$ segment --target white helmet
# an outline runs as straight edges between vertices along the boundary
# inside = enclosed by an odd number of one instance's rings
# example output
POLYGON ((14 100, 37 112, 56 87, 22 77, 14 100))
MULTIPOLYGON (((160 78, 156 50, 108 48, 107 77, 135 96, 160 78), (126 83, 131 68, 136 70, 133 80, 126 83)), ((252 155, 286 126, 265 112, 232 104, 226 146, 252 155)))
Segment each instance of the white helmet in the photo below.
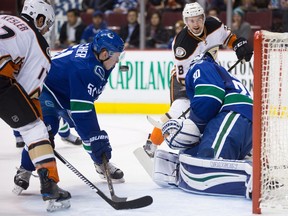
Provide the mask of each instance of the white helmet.
POLYGON ((48 25, 49 28, 53 26, 55 19, 55 15, 54 10, 49 0, 26 0, 24 3, 24 5, 21 14, 26 14, 32 18, 33 18, 34 22, 35 25, 38 30, 42 30, 46 25, 48 25), (36 19, 40 16, 38 15, 42 15, 45 17, 44 24, 42 27, 37 27, 36 23, 36 19))
MULTIPOLYGON (((203 8, 199 3, 195 2, 196 3, 190 3, 186 4, 183 10, 182 14, 184 23, 188 26, 186 22, 186 18, 191 17, 200 16, 198 15, 203 15, 204 19, 204 23, 205 21, 205 13, 203 8)), ((200 36, 198 35, 200 34, 196 35, 196 36, 200 36)), ((194 34, 192 31, 191 32, 194 34)), ((202 30, 201 33, 202 35, 202 30)))

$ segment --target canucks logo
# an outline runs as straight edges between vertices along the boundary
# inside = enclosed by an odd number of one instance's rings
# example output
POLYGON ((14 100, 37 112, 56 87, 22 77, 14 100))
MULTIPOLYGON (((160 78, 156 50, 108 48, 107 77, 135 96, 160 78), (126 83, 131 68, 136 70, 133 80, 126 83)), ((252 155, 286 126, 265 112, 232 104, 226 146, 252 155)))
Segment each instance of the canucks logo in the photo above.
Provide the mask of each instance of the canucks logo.
POLYGON ((103 68, 101 66, 97 65, 96 65, 94 69, 94 72, 96 76, 98 76, 103 82, 105 79, 105 72, 103 68))

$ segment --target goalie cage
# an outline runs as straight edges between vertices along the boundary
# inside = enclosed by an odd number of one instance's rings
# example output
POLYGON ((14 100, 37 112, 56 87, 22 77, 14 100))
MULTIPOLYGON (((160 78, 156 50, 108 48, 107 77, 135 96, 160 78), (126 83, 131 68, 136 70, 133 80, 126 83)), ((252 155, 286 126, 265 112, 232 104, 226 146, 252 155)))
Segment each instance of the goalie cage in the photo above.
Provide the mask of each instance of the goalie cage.
POLYGON ((278 210, 288 208, 288 33, 274 33, 266 31, 259 31, 254 34, 254 86, 253 127, 253 209, 253 213, 261 214, 261 210, 268 208, 269 212, 273 208, 278 210))

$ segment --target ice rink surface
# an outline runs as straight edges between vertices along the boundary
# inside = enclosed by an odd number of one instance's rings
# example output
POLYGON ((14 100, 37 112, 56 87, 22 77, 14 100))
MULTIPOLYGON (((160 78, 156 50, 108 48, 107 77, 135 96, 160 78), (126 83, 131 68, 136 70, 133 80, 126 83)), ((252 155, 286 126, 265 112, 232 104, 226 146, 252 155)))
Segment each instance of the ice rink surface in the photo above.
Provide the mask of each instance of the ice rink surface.
MULTIPOLYGON (((72 194, 71 205, 71 209, 50 213, 46 212, 45 208, 45 204, 42 200, 39 191, 39 179, 31 176, 30 187, 19 196, 15 195, 11 192, 14 184, 13 179, 20 162, 21 149, 15 148, 15 140, 11 130, 0 118, 0 134, 1 140, 0 163, 1 178, 0 185, 0 216, 14 216, 18 215, 37 216, 49 215, 58 216, 143 216, 242 216, 251 216, 252 202, 243 198, 221 197, 197 195, 188 193, 176 188, 162 188, 155 184, 138 162, 133 153, 136 148, 143 145, 152 127, 147 121, 145 115, 98 115, 101 128, 106 130, 109 135, 110 141, 113 149, 111 161, 124 171, 126 181, 122 184, 114 184, 115 194, 121 197, 128 197, 128 199, 132 199, 147 195, 151 195, 154 201, 153 204, 147 207, 133 210, 115 210, 109 205, 64 165, 57 159, 59 175, 61 180, 59 184, 62 188, 67 190, 72 194)), ((56 150, 63 156, 85 176, 104 192, 109 196, 109 191, 107 185, 96 173, 92 162, 89 156, 82 147, 72 145, 62 141, 57 134, 56 141, 56 150)), ((288 212, 276 213, 269 211, 265 211, 262 215, 288 215, 288 212)), ((161 148, 166 148, 162 144, 161 148)), ((156 118, 160 117, 155 115, 156 118)))

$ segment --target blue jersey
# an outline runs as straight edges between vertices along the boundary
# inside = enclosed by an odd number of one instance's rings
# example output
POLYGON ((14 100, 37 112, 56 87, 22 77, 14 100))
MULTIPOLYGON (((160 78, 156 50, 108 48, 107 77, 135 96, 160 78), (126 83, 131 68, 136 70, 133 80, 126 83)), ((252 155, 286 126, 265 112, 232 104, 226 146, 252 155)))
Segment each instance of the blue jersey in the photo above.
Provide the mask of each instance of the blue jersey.
POLYGON ((207 123, 221 111, 233 111, 242 115, 252 121, 252 113, 253 101, 249 92, 238 79, 237 79, 224 68, 216 63, 213 59, 206 55, 205 59, 191 66, 185 79, 186 89, 187 95, 190 100, 190 109, 191 107, 190 117, 197 125, 202 133, 207 123))
POLYGON ((82 139, 84 141, 88 140, 93 134, 93 132, 100 130, 94 106, 94 102, 102 92, 110 74, 113 68, 109 70, 106 70, 101 62, 96 57, 92 50, 92 46, 89 42, 88 44, 82 44, 74 46, 63 51, 52 58, 52 64, 49 73, 45 82, 45 86, 62 108, 70 110, 72 119, 75 125, 75 128, 82 139))

